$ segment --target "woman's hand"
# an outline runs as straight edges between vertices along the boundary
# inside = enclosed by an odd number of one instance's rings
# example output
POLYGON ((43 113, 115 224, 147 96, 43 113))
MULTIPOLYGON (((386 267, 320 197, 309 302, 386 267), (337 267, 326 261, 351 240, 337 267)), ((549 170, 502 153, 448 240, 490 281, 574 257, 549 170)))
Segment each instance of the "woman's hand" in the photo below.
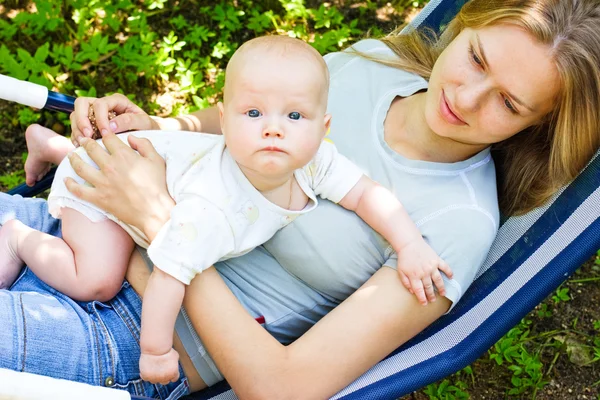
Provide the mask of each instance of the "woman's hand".
POLYGON ((70 116, 72 131, 71 139, 75 146, 79 146, 79 140, 84 137, 91 138, 93 133, 92 126, 88 116, 90 106, 93 107, 97 127, 103 136, 109 132, 118 133, 133 130, 153 130, 160 129, 158 123, 140 108, 132 102, 125 96, 121 94, 114 94, 101 98, 80 97, 75 100, 75 109, 70 116), (109 121, 108 115, 109 111, 114 111, 118 116, 109 121))
POLYGON ((130 148, 112 133, 106 133, 102 140, 107 150, 106 152, 96 141, 86 138, 81 138, 80 143, 93 161, 99 166, 99 170, 87 164, 74 152, 70 154, 69 159, 76 173, 92 186, 78 184, 72 179, 68 178, 65 182, 67 187, 76 197, 89 202, 110 213, 122 221, 139 229, 152 241, 159 230, 169 218, 174 202, 168 192, 166 184, 166 167, 163 159, 148 140, 132 136, 128 137, 130 148))

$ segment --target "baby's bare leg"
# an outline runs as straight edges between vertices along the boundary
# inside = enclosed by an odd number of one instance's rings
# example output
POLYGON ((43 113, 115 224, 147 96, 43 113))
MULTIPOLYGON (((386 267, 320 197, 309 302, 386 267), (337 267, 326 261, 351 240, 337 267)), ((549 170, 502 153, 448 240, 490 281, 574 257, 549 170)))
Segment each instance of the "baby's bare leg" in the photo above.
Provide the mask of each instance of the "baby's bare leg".
POLYGON ((17 254, 32 270, 40 279, 76 300, 83 301, 97 300, 104 301, 111 299, 120 289, 133 248, 133 240, 119 225, 109 220, 94 223, 80 213, 70 208, 62 208, 62 224, 63 240, 32 229, 23 225, 18 236, 17 254))
POLYGON ((26 184, 32 186, 44 176, 49 170, 51 164, 59 164, 74 147, 70 140, 65 137, 58 134, 51 130, 36 124, 33 124, 28 127, 25 133, 28 151, 28 156, 24 168, 26 175, 26 184))
POLYGON ((22 222, 15 220, 8 220, 0 229, 0 289, 8 289, 16 279, 23 265, 23 262, 17 254, 17 236, 14 231, 21 229, 22 222))

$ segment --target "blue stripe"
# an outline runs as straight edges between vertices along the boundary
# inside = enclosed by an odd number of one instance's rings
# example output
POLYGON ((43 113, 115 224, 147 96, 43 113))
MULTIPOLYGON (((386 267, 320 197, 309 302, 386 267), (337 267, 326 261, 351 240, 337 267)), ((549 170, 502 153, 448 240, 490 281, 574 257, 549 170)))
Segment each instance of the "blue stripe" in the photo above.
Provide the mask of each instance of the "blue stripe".
MULTIPOLYGON (((456 15, 468 0, 454 0, 452 1, 443 1, 438 5, 434 9, 418 27, 421 28, 426 27, 431 29, 439 34, 456 15)), ((428 6, 427 5, 423 11, 427 10, 428 6)))
POLYGON ((48 97, 43 109, 54 111, 58 111, 68 113, 73 112, 74 108, 75 97, 70 96, 55 92, 51 91, 48 91, 48 97))
MULTIPOLYGON (((515 243, 510 249, 471 285, 461 300, 449 314, 439 319, 428 328, 394 352, 390 356, 395 354, 424 340, 443 329, 449 324, 461 317, 486 296, 512 273, 535 251, 542 246, 545 242, 583 202, 588 197, 600 186, 600 157, 599 157, 583 171, 574 182, 567 187, 564 191, 548 209, 515 243)), ((588 258, 600 247, 600 236, 591 240, 588 258)), ((571 266, 574 270, 581 264, 571 266)))
POLYGON ((364 388, 343 397, 344 400, 361 399, 393 399, 416 390, 430 383, 441 379, 472 363, 503 336, 503 334, 517 324, 535 305, 539 303, 584 262, 597 250, 600 236, 600 218, 597 219, 532 279, 520 289, 493 314, 464 340, 451 349, 435 357, 400 372, 378 381, 364 388))
POLYGON ((217 396, 230 390, 231 390, 230 385, 225 381, 223 381, 218 383, 199 392, 194 393, 185 397, 184 400, 207 400, 217 396))

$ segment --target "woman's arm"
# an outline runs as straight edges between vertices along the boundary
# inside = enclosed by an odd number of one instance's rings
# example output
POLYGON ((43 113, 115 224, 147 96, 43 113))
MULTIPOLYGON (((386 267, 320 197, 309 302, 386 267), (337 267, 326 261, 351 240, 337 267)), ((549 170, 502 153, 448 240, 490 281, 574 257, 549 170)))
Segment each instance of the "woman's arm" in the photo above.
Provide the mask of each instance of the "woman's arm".
POLYGON ((88 116, 90 106, 93 106, 97 126, 103 136, 107 133, 119 133, 134 130, 178 130, 193 131, 216 134, 221 134, 219 115, 217 107, 212 107, 200 110, 188 115, 165 118, 150 116, 125 96, 121 94, 115 94, 101 98, 80 97, 75 100, 75 108, 70 117, 72 129, 71 139, 77 146, 80 138, 92 136, 92 128, 88 116), (112 110, 119 114, 115 118, 109 121, 107 113, 112 110))
POLYGON ((184 304, 188 310, 195 310, 190 316, 210 354, 238 396, 243 399, 279 398, 322 399, 335 394, 403 343, 414 336, 448 310, 450 303, 445 297, 424 307, 406 289, 393 269, 383 267, 360 288, 301 337, 289 346, 282 345, 269 335, 243 308, 226 286, 214 269, 209 269, 195 278, 187 289, 184 304))
MULTIPOLYGON (((284 347, 267 333, 245 310, 229 290, 214 268, 210 268, 195 278, 187 289, 184 301, 193 322, 211 355, 240 398, 324 398, 339 391, 396 348, 422 330, 446 311, 451 304, 445 297, 424 307, 402 285, 396 271, 383 267, 359 289, 294 343, 284 347)), ((133 148, 138 150, 139 154, 133 151, 112 134, 103 139, 110 154, 106 153, 95 141, 85 140, 83 146, 90 156, 100 167, 99 172, 74 155, 70 159, 77 173, 95 187, 82 186, 70 181, 67 186, 76 195, 106 210, 125 222, 138 227, 152 240, 162 225, 167 221, 174 203, 167 193, 164 177, 164 162, 145 139, 130 139, 133 148)))
POLYGON ((150 117, 156 120, 161 130, 177 130, 192 131, 216 134, 222 134, 220 123, 218 108, 213 106, 208 108, 199 110, 190 114, 176 117, 163 118, 157 117, 150 117))

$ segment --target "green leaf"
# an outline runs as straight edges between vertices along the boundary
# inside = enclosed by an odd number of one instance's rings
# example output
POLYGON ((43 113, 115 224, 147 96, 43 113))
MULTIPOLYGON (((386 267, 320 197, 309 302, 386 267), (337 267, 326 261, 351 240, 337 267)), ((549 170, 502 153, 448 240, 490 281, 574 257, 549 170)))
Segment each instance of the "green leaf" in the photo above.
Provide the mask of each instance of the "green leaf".
POLYGON ((45 44, 39 47, 38 48, 33 58, 39 62, 44 62, 48 56, 49 54, 49 46, 50 46, 49 42, 46 42, 45 44))

